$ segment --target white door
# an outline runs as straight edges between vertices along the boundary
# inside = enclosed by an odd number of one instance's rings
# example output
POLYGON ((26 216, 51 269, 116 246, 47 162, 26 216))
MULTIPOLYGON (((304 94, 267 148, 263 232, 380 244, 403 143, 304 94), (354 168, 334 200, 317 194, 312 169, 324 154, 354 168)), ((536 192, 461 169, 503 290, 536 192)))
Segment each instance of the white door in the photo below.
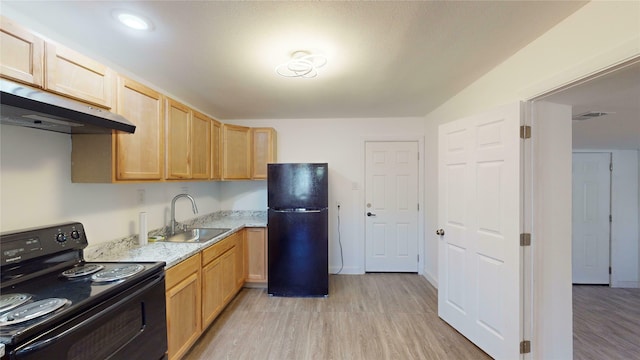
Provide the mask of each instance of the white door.
POLYGON ((418 272, 418 143, 414 141, 381 142, 369 141, 365 145, 365 184, 366 202, 365 206, 366 218, 365 245, 366 249, 365 272, 418 272))
POLYGON ((521 253, 520 244, 521 184, 521 143, 519 132, 521 121, 521 107, 518 102, 488 112, 441 125, 439 129, 439 184, 438 206, 439 222, 439 252, 438 313, 440 317, 495 359, 521 359, 519 344, 522 338, 521 253))
POLYGON ((610 284, 609 268, 610 264, 610 175, 611 153, 573 153, 572 216, 572 282, 578 284, 610 284))

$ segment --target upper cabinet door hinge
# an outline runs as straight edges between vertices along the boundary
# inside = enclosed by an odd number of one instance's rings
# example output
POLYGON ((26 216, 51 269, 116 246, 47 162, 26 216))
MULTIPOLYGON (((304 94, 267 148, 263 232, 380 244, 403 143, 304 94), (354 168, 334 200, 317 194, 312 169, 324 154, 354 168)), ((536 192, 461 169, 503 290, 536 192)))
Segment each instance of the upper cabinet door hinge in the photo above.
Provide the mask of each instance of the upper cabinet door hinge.
POLYGON ((531 351, 531 342, 527 340, 525 340, 520 342, 520 353, 523 354, 530 353, 531 351))
POLYGON ((521 233, 520 236, 520 246, 530 246, 531 244, 531 234, 529 233, 521 233))
POLYGON ((531 127, 526 125, 522 125, 521 127, 520 125, 520 138, 523 139, 529 139, 531 136, 531 127))

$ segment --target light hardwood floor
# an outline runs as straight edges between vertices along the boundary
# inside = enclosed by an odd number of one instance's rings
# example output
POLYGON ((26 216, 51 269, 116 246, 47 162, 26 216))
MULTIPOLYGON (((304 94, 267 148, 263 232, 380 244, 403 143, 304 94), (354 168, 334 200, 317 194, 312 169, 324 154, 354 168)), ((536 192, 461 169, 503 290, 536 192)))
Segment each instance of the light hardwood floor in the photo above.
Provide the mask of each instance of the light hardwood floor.
POLYGON ((316 359, 329 360, 368 359, 491 359, 487 355, 448 325, 437 317, 437 291, 422 276, 414 274, 369 274, 365 275, 331 275, 330 280, 330 296, 326 298, 291 298, 269 297, 263 289, 243 289, 194 346, 184 359, 188 360, 245 359, 249 360, 264 359, 293 360, 316 359))
POLYGON ((611 288, 607 286, 595 286, 573 285, 573 293, 574 359, 581 360, 613 360, 618 359, 623 360, 640 359, 640 289, 627 289, 611 288))

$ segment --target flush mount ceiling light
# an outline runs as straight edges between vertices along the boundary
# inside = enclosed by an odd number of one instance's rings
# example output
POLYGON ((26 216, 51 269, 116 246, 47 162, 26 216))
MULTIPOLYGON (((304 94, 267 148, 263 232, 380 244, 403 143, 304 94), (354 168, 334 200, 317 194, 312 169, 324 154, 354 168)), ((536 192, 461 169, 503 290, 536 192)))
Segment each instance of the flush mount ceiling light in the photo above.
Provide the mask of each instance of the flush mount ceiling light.
POLYGON ((135 15, 129 12, 121 10, 116 10, 112 12, 115 19, 116 19, 121 23, 128 27, 136 30, 149 31, 153 28, 151 21, 142 17, 138 15, 135 15))
POLYGON ((313 78, 318 75, 318 69, 326 65, 327 59, 322 55, 300 50, 292 53, 290 60, 277 66, 276 71, 278 74, 284 77, 292 77, 313 78))

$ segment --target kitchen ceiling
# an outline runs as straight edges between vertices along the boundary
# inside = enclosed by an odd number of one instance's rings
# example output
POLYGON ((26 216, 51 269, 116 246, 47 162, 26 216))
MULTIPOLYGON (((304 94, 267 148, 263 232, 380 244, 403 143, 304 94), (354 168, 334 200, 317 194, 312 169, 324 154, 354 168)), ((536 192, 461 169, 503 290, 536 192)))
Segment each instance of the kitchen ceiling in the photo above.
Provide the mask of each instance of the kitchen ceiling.
POLYGON ((116 68, 123 69, 220 120, 247 119, 390 117, 423 116, 431 111, 584 5, 584 1, 486 1, 298 2, 150 1, 12 1, 2 0, 3 14, 46 36, 116 68), (316 51, 326 55, 328 62, 314 79, 280 77, 273 70, 296 50, 316 51), (111 15, 115 9, 130 10, 151 20, 155 26, 152 32, 140 32, 124 28, 111 15))

